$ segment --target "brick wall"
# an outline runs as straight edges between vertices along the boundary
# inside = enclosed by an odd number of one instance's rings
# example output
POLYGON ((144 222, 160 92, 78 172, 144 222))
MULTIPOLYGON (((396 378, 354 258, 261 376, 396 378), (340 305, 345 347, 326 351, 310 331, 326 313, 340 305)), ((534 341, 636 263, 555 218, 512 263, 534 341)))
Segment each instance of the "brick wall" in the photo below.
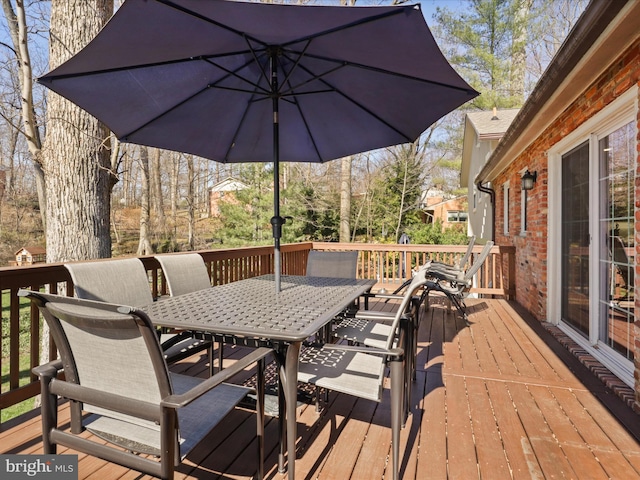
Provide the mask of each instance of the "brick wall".
MULTIPOLYGON (((548 189, 548 170, 547 153, 550 148, 634 85, 640 85, 640 39, 612 63, 609 69, 602 75, 568 108, 517 158, 495 180, 493 185, 496 195, 495 239, 498 245, 512 245, 516 247, 516 300, 541 321, 546 320, 547 285, 548 189), (538 173, 536 185, 528 194, 527 233, 521 236, 521 199, 520 178, 525 167, 538 173), (504 203, 502 184, 510 182, 509 215, 509 235, 504 235, 503 215, 504 203)), ((640 412, 640 323, 636 314, 635 329, 635 408, 640 412)), ((640 167, 637 159, 635 218, 636 259, 640 258, 640 167)), ((640 277, 640 264, 636 262, 636 286, 640 277)), ((636 152, 640 159, 640 133, 638 133, 636 152)), ((640 312, 640 300, 636 294, 635 301, 636 312, 640 312)), ((637 131, 640 132, 640 113, 637 113, 637 131)))

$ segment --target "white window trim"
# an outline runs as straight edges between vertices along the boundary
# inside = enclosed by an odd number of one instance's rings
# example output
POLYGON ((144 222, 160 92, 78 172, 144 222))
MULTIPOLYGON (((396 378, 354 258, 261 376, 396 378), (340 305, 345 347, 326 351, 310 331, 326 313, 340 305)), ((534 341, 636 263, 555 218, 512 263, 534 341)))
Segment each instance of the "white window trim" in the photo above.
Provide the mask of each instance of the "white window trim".
MULTIPOLYGON (((598 140, 631 121, 637 126, 638 102, 638 86, 633 86, 623 94, 549 149, 547 153, 548 161, 548 205, 561 205, 561 161, 562 155, 584 142, 589 140, 590 160, 598 153, 598 140)), ((633 363, 612 354, 608 347, 598 342, 598 332, 596 327, 598 322, 598 294, 590 297, 590 335, 587 339, 568 327, 562 329, 570 337, 602 363, 627 384, 633 384, 633 363)), ((547 273, 547 321, 553 325, 564 326, 560 321, 561 311, 561 268, 548 268, 547 273)), ((547 265, 561 265, 561 208, 549 208, 547 220, 548 236, 547 265)), ((596 258, 600 248, 600 240, 596 222, 592 222, 589 251, 590 258, 596 258)), ((597 162, 589 161, 590 191, 597 191, 598 173, 597 162)), ((590 273, 590 292, 598 292, 599 275, 590 273)), ((591 194, 589 209, 593 212, 599 211, 598 198, 591 194)), ((590 267, 598 269, 598 264, 590 267)), ((639 134, 636 130, 634 139, 639 134)))
MULTIPOLYGON (((528 213, 527 205, 528 195, 526 190, 521 189, 520 193, 521 197, 520 210, 520 236, 526 236, 527 230, 526 225, 527 227, 527 211, 528 213)), ((520 177, 522 177, 525 173, 530 170, 528 166, 520 171, 520 177)))
POLYGON ((510 227, 509 222, 509 217, 510 201, 509 197, 510 191, 510 182, 508 181, 503 184, 503 231, 504 235, 508 236, 510 227))

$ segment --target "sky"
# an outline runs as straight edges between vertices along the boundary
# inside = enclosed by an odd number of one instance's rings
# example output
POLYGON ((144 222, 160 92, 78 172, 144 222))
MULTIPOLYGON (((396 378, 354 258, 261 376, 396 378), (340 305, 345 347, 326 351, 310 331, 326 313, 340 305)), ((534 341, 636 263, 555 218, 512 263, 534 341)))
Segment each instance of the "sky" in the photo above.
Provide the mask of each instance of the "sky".
POLYGON ((431 27, 432 21, 432 17, 435 12, 437 7, 446 8, 453 11, 456 11, 464 8, 466 2, 463 0, 423 0, 418 2, 421 6, 423 13, 428 25, 431 27))

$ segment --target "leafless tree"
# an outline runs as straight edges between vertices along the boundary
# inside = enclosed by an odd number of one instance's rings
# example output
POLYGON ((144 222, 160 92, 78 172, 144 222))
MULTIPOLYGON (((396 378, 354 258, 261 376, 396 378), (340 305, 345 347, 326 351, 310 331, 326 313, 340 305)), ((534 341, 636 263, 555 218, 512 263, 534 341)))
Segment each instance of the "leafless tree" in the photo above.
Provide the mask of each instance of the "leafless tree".
MULTIPOLYGON (((42 154, 42 164, 46 177, 46 220, 47 261, 59 261, 111 257, 110 221, 110 193, 115 180, 112 174, 110 151, 110 133, 104 125, 72 103, 53 93, 49 93, 47 109, 47 131, 42 154)), ((76 53, 92 39, 113 13, 113 0, 85 0, 81 2, 70 0, 52 0, 50 23, 50 67, 56 67, 76 53)))

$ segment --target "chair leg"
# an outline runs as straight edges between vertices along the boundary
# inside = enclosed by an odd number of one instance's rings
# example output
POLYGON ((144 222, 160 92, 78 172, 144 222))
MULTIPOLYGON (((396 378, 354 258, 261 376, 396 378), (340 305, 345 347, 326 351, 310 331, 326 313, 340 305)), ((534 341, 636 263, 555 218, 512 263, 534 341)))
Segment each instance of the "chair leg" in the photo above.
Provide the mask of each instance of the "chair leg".
POLYGON ((218 344, 218 371, 222 371, 223 369, 224 346, 224 344, 222 341, 219 341, 218 344))
POLYGON ((264 443, 264 409, 265 387, 265 361, 264 358, 258 361, 257 370, 257 385, 256 389, 257 395, 256 409, 257 425, 258 453, 258 464, 257 479, 262 480, 264 477, 264 452, 265 448, 264 443))
POLYGON ((404 381, 403 362, 401 357, 390 362, 391 390, 391 418, 392 440, 392 480, 398 480, 399 476, 400 450, 400 431, 402 419, 402 413, 404 402, 404 392, 403 385, 404 381))
POLYGON ((214 375, 215 371, 214 364, 214 345, 213 340, 210 345, 207 349, 207 353, 209 365, 209 375, 210 377, 214 375))
MULTIPOLYGON (((48 387, 43 385, 41 397, 41 406, 42 428, 43 432, 42 436, 43 444, 43 450, 44 454, 57 454, 57 444, 50 442, 50 434, 53 429, 57 428, 57 418, 58 414, 57 409, 57 396, 48 393, 48 387)), ((41 378, 41 382, 49 382, 52 378, 45 378, 41 378)))

